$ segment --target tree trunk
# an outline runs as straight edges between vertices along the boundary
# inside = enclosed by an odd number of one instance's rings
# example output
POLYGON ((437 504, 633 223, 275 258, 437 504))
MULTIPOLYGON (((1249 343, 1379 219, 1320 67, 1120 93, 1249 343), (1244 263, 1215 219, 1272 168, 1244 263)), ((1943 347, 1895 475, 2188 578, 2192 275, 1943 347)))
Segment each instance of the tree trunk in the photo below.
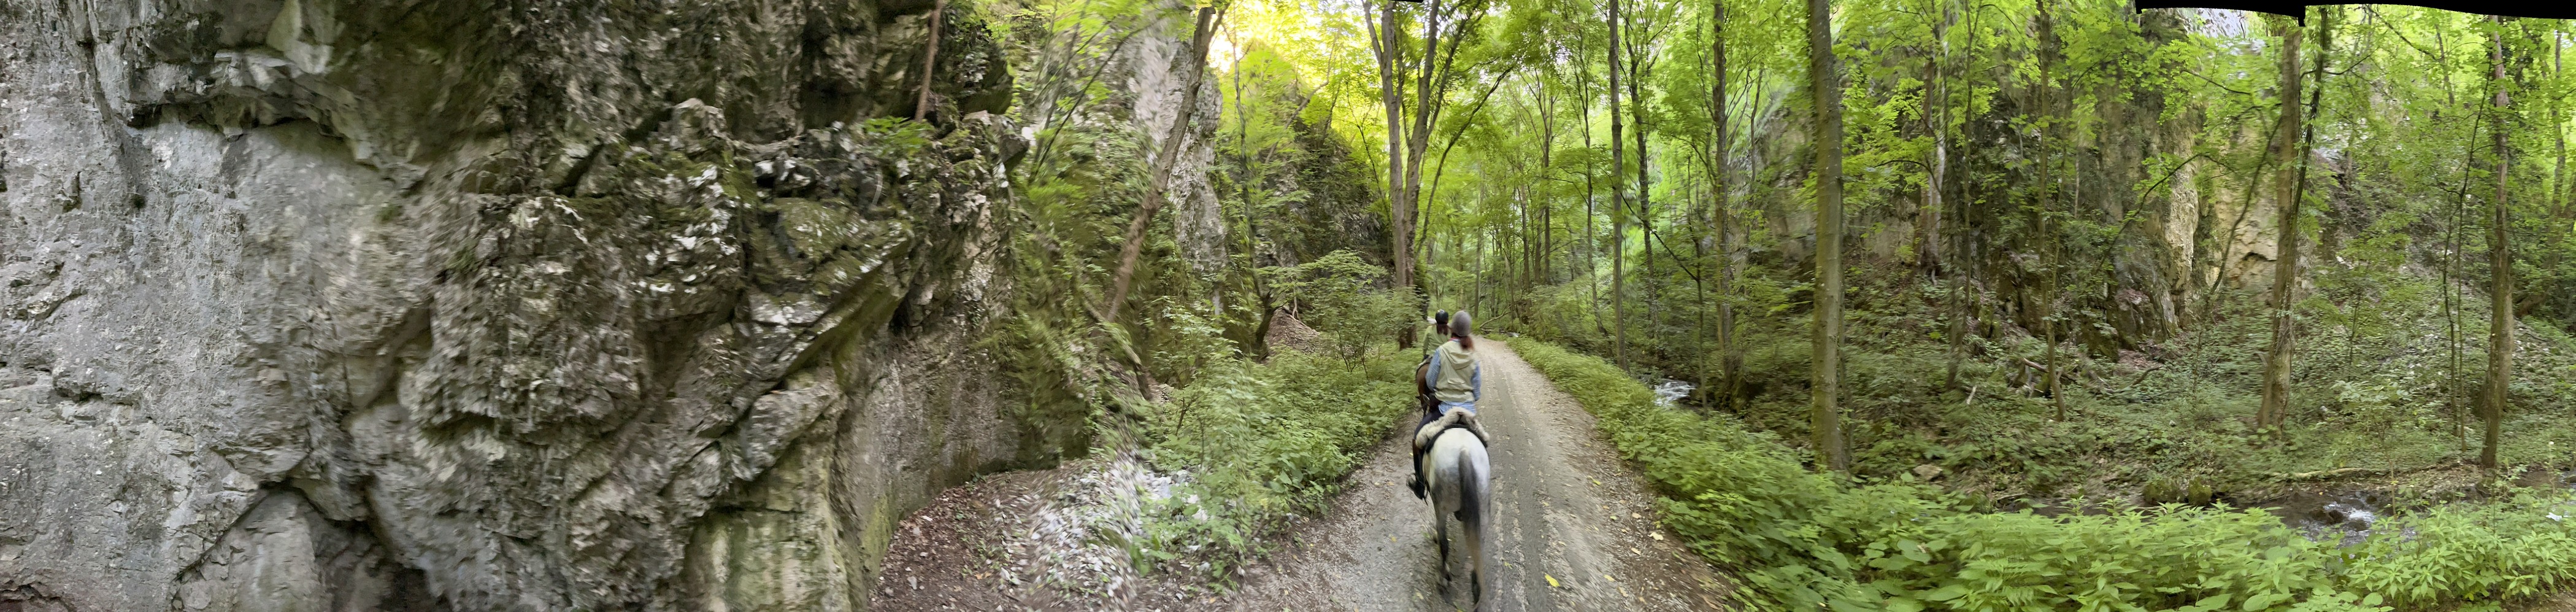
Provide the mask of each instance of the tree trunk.
MULTIPOLYGON (((2050 223, 2058 197, 2066 193, 2062 178, 2058 178, 2058 161, 2066 152, 2051 149, 2047 126, 2038 128, 2038 181, 2058 181, 2058 188, 2041 197, 2032 227, 2038 227, 2038 240, 2045 245, 2045 266, 2040 266, 2040 298, 2030 301, 2043 343, 2043 375, 2040 379, 2040 392, 2048 396, 2048 404, 2056 413, 2056 421, 2066 421, 2066 393, 2058 389, 2058 313, 2058 300, 2064 300, 2057 278, 2065 271, 2066 241, 2050 223)), ((2066 47, 2066 41, 2058 38, 2058 27, 2044 0, 2037 5, 2040 34, 2040 80, 2031 86, 2038 89, 2038 115, 2056 114, 2056 103, 2048 94, 2056 83, 2056 60, 2066 47)))
POLYGON ((1839 347, 1843 334, 1842 224, 1841 197, 1843 132, 1838 65, 1833 52, 1830 0, 1807 0, 1809 68, 1816 120, 1814 143, 1816 159, 1816 279, 1811 428, 1819 468, 1847 472, 1850 459, 1840 426, 1839 402, 1839 347))
POLYGON ((1216 8, 1212 6, 1199 9, 1192 39, 1192 62, 1184 79, 1181 100, 1159 152, 1150 165, 1145 198, 1135 213, 1128 229, 1103 319, 1104 324, 1115 325, 1130 289, 1143 242, 1145 230, 1155 212, 1165 203, 1172 167, 1179 155, 1180 146, 1196 106, 1207 53, 1220 16, 1216 8))
MULTIPOLYGON (((1935 0, 1941 9, 1932 15, 1934 41, 1938 48, 1928 60, 1924 116, 1926 128, 1934 140, 1927 165, 1923 207, 1928 222, 1924 224, 1922 245, 1928 269, 1935 271, 1951 286, 1950 301, 1956 304, 1958 286, 1964 281, 1950 258, 1956 255, 1947 250, 1949 232, 1945 227, 1958 221, 1948 216, 1943 196, 1945 174, 1948 170, 1948 150, 1946 105, 1948 96, 1945 63, 1949 59, 1947 36, 1950 18, 1949 3, 1945 0, 1935 0)), ((1962 318, 1953 313, 1945 334, 1950 356, 1944 378, 1944 389, 1957 389, 1959 385, 1958 365, 1961 360, 1962 318)))
MULTIPOLYGON (((1439 20, 1442 3, 1438 0, 1433 0, 1426 5, 1422 56, 1415 75, 1416 85, 1415 109, 1407 145, 1404 181, 1404 196, 1409 218, 1424 232, 1416 237, 1425 247, 1425 253, 1418 258, 1409 254, 1405 262, 1406 271, 1401 285, 1422 299, 1428 298, 1427 293, 1421 290, 1424 280, 1417 266, 1430 260, 1430 245, 1424 211, 1421 171, 1427 152, 1429 139, 1439 107, 1435 94, 1445 90, 1447 66, 1444 61, 1435 68, 1439 39, 1439 20), (1436 75, 1442 80, 1442 87, 1435 89, 1433 82, 1436 75)), ((1450 53, 1453 57, 1458 41, 1452 40, 1450 53)))
MULTIPOLYGON (((1948 298, 1950 314, 1947 336, 1949 357, 1945 377, 1945 387, 1955 391, 1962 387, 1958 366, 1967 358, 1967 336, 1975 329, 1967 291, 1970 275, 1967 232, 1972 203, 1971 181, 1962 181, 1959 185, 1964 194, 1954 205, 1955 210, 1947 227, 1950 248, 1943 262, 1948 267, 1951 284, 1948 298)), ((1976 36, 1975 13, 1972 9, 1967 15, 1969 57, 1974 58, 1976 36)), ((1968 142, 1976 141, 1973 121, 1964 126, 1968 142)), ((1946 143, 1946 116, 1935 136, 1946 143)), ((1942 52, 1945 60, 1949 57, 1946 35, 1937 37, 1942 41, 1942 52)), ((1949 3, 1944 2, 1944 17, 1939 23, 1945 24, 1950 20, 1949 3)), ((1943 80, 1944 97, 1948 96, 1948 82, 1943 80)), ((1946 155, 1946 146, 1937 148, 1946 155)), ((1946 172, 1948 167, 1945 163, 1941 172, 1946 172)))
MULTIPOLYGON (((1647 131, 1642 94, 1643 53, 1638 50, 1644 43, 1632 35, 1626 37, 1628 78, 1626 86, 1629 95, 1632 135, 1638 166, 1636 170, 1638 220, 1641 230, 1643 268, 1650 271, 1646 276, 1647 281, 1653 279, 1654 234, 1652 228, 1649 164, 1651 158, 1647 144, 1647 131)), ((1656 319, 1654 315, 1655 302, 1653 290, 1649 286, 1648 297, 1644 302, 1647 312, 1646 320, 1651 326, 1656 319)), ((1624 28, 1624 24, 1614 24, 1614 27, 1624 28)))
POLYGON ((929 36, 923 66, 923 76, 916 103, 916 108, 913 118, 916 122, 925 120, 932 105, 932 90, 935 62, 938 54, 945 0, 937 0, 929 17, 929 36))
MULTIPOLYGON (((1393 288, 1409 296, 1412 286, 1412 206, 1405 200, 1402 113, 1396 69, 1401 43, 1394 3, 1390 1, 1382 8, 1380 24, 1372 28, 1372 44, 1379 66, 1382 100, 1386 116, 1388 163, 1388 180, 1386 192, 1390 210, 1392 248, 1393 288)), ((1409 315, 1397 338, 1400 348, 1412 349, 1415 339, 1414 315, 1409 315)))
POLYGON ((1239 182, 1244 220, 1247 283, 1260 309, 1252 336, 1246 344, 1249 355, 1266 360, 1270 354, 1267 339, 1275 306, 1271 294, 1263 289, 1260 279, 1258 209, 1254 199, 1254 188, 1260 178, 1255 167, 1255 152, 1250 143, 1249 132, 1251 105, 1243 80, 1244 55, 1239 47, 1234 69, 1230 71, 1236 93, 1239 135, 1238 139, 1243 177, 1239 182))
POLYGON ((1730 152, 1726 81, 1728 73, 1726 52, 1724 0, 1711 0, 1712 24, 1711 51, 1713 62, 1711 93, 1712 149, 1708 156, 1717 269, 1714 275, 1717 298, 1715 323, 1719 355, 1720 377, 1714 396, 1726 402, 1729 410, 1737 409, 1733 404, 1738 395, 1742 357, 1735 342, 1733 303, 1733 283, 1732 214, 1729 206, 1730 186, 1727 180, 1727 156, 1730 152))
MULTIPOLYGON (((1588 160, 1584 165, 1584 213, 1582 231, 1582 249, 1584 254, 1581 273, 1585 278, 1584 286, 1589 295, 1592 308, 1590 317, 1598 333, 1611 333, 1601 325, 1598 313, 1603 305, 1598 288, 1597 267, 1598 242, 1596 222, 1597 208, 1596 200, 1597 176, 1588 160)), ((1588 62, 1576 62, 1578 69, 1576 84, 1581 100, 1577 106, 1584 148, 1588 152, 1594 147, 1588 86, 1588 62)), ((1578 48, 1577 58, 1581 55, 1578 48)))
MULTIPOLYGON (((1636 172, 1638 187, 1636 202, 1637 217, 1641 231, 1641 243, 1642 269, 1649 271, 1640 279, 1646 283, 1647 298, 1641 301, 1645 309, 1644 321, 1651 327, 1658 321, 1656 289, 1658 277, 1652 273, 1656 240, 1651 210, 1651 185, 1649 177, 1650 152, 1647 146, 1647 131, 1640 85, 1642 62, 1639 53, 1632 52, 1628 58, 1631 128, 1638 168, 1636 172)), ((1640 43, 1631 35, 1627 44, 1633 49, 1640 43)))
POLYGON ((2293 361, 2294 339, 2293 295, 2298 273, 2299 222, 2302 196, 2297 174, 2306 164, 2306 155, 2299 145, 2302 119, 2299 100, 2303 80, 2298 66, 2305 28, 2286 20, 2280 20, 2283 43, 2279 92, 2281 108, 2278 128, 2274 136, 2274 157, 2278 162, 2276 184, 2276 206, 2279 210, 2275 276, 2270 298, 2272 337, 2262 375, 2263 386, 2256 424, 2276 437, 2282 437, 2289 404, 2289 380, 2293 361))
MULTIPOLYGON (((2052 227, 2053 200, 2064 195, 2063 185, 2052 191, 2042 198, 2036 210, 2037 239, 2047 246, 2039 284, 2040 296, 2033 304, 2044 342, 2044 378, 2040 383, 2054 410, 2053 418, 2060 421, 2066 420, 2065 402, 2060 388, 2061 378, 2057 308, 2061 295, 2059 278, 2063 269, 2062 250, 2063 238, 2052 227)), ((2052 77, 2055 61, 2062 50, 2063 41, 2056 35, 2048 1, 2036 2, 2040 47, 2041 78, 2035 84, 2038 113, 2044 117, 2055 111, 2049 90, 2058 82, 2052 77)), ((2036 155, 2044 161, 2039 165, 2039 181, 2056 180, 2058 158, 2065 153, 2051 149, 2047 127, 2039 128, 2040 143, 2036 155)))
MULTIPOLYGON (((1553 283, 1550 267, 1553 245, 1552 204, 1543 192, 1538 199, 1539 210, 1538 215, 1539 235, 1534 272, 1536 282, 1540 284, 1553 283)), ((1547 83, 1541 82, 1535 89, 1537 94, 1540 116, 1542 124, 1542 145, 1540 155, 1539 171, 1543 177, 1553 175, 1552 156, 1554 131, 1553 114, 1553 99, 1547 95, 1547 83)))
POLYGON ((1608 94, 1609 104, 1612 187, 1612 205, 1613 233, 1612 237, 1613 267, 1611 297, 1616 363, 1624 372, 1630 365, 1626 341, 1624 275, 1624 235, 1626 224, 1624 197, 1622 130, 1619 99, 1621 67, 1620 18, 1620 0, 1610 0, 1608 18, 1609 32, 1608 49, 1609 83, 1608 94))
POLYGON ((1936 10, 1926 13, 1926 19, 1930 20, 1934 48, 1926 52, 1922 90, 1922 120, 1926 135, 1932 139, 1933 146, 1924 159, 1925 178, 1917 214, 1916 251, 1919 270, 1938 276, 1943 257, 1940 228, 1944 223, 1940 173, 1945 163, 1946 140, 1942 129, 1941 63, 1946 56, 1943 44, 1947 26, 1945 12, 1936 10))
MULTIPOLYGON (((2566 92, 2550 98, 2550 131, 2558 140, 2558 164, 2550 172, 2550 198, 2548 202, 2548 218, 2568 217, 2568 182, 2568 140, 2566 108, 2566 92)), ((2566 31, 2550 31, 2550 77, 2563 77, 2566 73, 2566 31)), ((2560 269, 2563 264, 2563 238, 2556 232, 2551 232, 2548 247, 2550 269, 2560 269)))
POLYGON ((1431 241, 1421 187, 1420 170, 1426 156, 1430 125, 1429 83, 1438 44, 1438 1, 1426 5, 1421 63, 1410 76, 1417 82, 1414 110, 1406 138, 1406 156, 1404 184, 1404 201, 1415 227, 1413 241, 1422 252, 1412 256, 1414 285, 1421 286, 1425 281, 1420 278, 1422 267, 1427 265, 1437 244, 1431 241))
POLYGON ((2493 131, 2495 190, 2489 224, 2489 256, 2491 268, 2491 307, 2488 368, 2482 404, 2485 429, 2484 443, 2478 463, 2491 472, 2499 467, 2497 455, 2502 415, 2507 406, 2512 369, 2512 355, 2515 349, 2514 327, 2513 274, 2510 244, 2508 194, 2508 141, 2505 122, 2509 100, 2505 90, 2505 50, 2501 31, 2504 18, 2493 17, 2499 29, 2491 56, 2494 67, 2492 75, 2495 89, 2493 131))

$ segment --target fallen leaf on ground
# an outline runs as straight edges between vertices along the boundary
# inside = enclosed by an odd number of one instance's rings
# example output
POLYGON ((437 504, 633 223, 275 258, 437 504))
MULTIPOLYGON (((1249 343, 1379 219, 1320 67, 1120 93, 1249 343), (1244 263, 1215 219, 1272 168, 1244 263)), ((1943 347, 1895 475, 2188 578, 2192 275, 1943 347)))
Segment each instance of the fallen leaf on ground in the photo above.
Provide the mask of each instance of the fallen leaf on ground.
POLYGON ((1543 576, 1551 587, 1552 588, 1561 588, 1560 583, 1551 575, 1543 574, 1543 576))

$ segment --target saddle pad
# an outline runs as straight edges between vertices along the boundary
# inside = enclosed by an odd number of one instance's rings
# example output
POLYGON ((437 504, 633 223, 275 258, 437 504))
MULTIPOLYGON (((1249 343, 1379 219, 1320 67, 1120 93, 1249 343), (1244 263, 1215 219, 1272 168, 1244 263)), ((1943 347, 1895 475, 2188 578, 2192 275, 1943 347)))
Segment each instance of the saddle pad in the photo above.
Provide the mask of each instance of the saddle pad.
MULTIPOLYGON (((1476 413, 1471 409, 1462 408, 1444 413, 1442 417, 1418 427, 1415 440, 1436 440, 1438 436, 1450 429, 1462 429, 1477 437, 1480 443, 1490 447, 1491 443, 1474 424, 1477 420, 1476 413)), ((1416 446, 1427 446, 1426 442, 1416 446)))

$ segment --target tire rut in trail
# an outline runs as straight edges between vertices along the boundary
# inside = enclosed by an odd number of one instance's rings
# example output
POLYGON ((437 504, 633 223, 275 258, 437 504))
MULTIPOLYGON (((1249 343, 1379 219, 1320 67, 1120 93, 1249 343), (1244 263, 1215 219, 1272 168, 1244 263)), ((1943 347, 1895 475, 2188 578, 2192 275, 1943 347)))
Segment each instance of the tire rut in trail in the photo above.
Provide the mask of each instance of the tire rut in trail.
MULTIPOLYGON (((1730 588, 1708 566, 1653 523, 1652 496, 1593 430, 1593 418, 1499 341, 1478 344, 1487 386, 1480 413, 1491 435, 1495 515, 1490 530, 1486 610, 1708 610, 1721 608, 1730 588)), ((1273 610, 1438 611, 1462 609, 1469 604, 1463 561, 1453 564, 1458 579, 1444 591, 1431 534, 1431 511, 1404 487, 1410 456, 1400 437, 1381 444, 1326 516, 1297 530, 1292 544, 1251 570, 1242 590, 1216 601, 1195 603, 1189 609, 1265 611, 1273 610)))

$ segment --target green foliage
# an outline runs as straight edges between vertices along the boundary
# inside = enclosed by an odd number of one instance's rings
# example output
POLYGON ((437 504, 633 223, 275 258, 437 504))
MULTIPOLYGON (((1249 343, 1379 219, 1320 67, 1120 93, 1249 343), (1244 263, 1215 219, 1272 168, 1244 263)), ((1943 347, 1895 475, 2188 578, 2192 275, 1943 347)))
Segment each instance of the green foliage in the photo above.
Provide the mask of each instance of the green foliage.
POLYGON ((2576 583, 2576 523, 2566 519, 2576 515, 2576 502, 2571 502, 2564 491, 2527 491, 2501 503, 2445 506, 2422 515, 2382 521, 2373 539, 2340 552, 2347 566, 2340 581, 2357 590, 2386 594, 2388 601, 2410 608, 2429 608, 2465 602, 2487 602, 2552 593, 2576 583))
POLYGON ((1754 587, 1743 593, 1755 604, 1782 609, 1813 609, 1820 603, 1843 609, 1867 609, 1875 602, 1856 579, 1858 544, 1882 538, 1893 524, 1939 508, 1910 486, 1890 485, 1851 490, 1825 476, 1807 471, 1795 456, 1770 436, 1748 432, 1724 417, 1706 418, 1654 405, 1652 391, 1596 357, 1574 353, 1533 339, 1510 339, 1512 349, 1600 418, 1599 428, 1664 496, 1658 503, 1665 521, 1705 558, 1739 569, 1739 576, 1754 587))
POLYGON ((1386 435, 1397 416, 1409 407, 1408 362, 1390 349, 1356 362, 1290 350, 1281 352, 1265 365, 1234 358, 1209 365, 1194 382, 1177 390, 1168 402, 1153 403, 1145 419, 1152 463, 1159 469, 1189 476, 1147 523, 1148 551, 1155 561, 1180 563, 1218 580, 1264 549, 1262 537, 1276 532, 1290 516, 1320 511, 1344 477, 1366 459, 1368 448, 1386 435))
MULTIPOLYGON (((2409 468, 2456 460, 2484 352, 2486 207, 2497 200, 2491 125, 2507 126, 2509 239, 2528 312, 2501 452, 2507 464, 2576 462, 2576 349, 2575 232, 2556 155, 2575 82, 2546 61, 2563 24, 2398 7, 2340 9, 2320 80, 2306 218, 2274 228, 2272 125, 2280 117, 2278 31, 2230 12, 2137 12, 2106 4, 1837 1, 1844 90, 1819 97, 1806 83, 1800 7, 1785 3, 1628 1, 1625 24, 1606 23, 1597 3, 1515 0, 1452 6, 1461 76, 1430 85, 1436 114, 1423 164, 1421 287, 1438 303, 1593 354, 1623 353, 1632 371, 1531 343, 1523 352, 1603 418, 1602 427, 1666 495, 1665 517, 1706 555, 1738 569, 1764 605, 1973 609, 2274 609, 2476 602, 2558 585, 2556 541, 2482 545, 2549 530, 2536 507, 2468 506, 2420 516, 2426 535, 2334 551, 2302 543, 2259 514, 2227 510, 2128 507, 2076 518, 1966 513, 2000 500, 2128 496, 2150 482, 2214 483, 2222 497, 2293 473, 2356 466, 2409 468), (1805 471, 1812 288, 1805 118, 1819 99, 1845 108, 1852 238, 1844 406, 1861 486, 1805 471), (2248 430, 2269 324, 2269 248, 2284 232, 2312 246, 2291 311, 2298 324, 2292 427, 2281 443, 2248 430), (1712 320, 1731 305, 1742 387, 1735 396, 1694 398, 1724 416, 1656 408, 1632 374, 1713 382, 1722 352, 1712 320), (1625 167, 1610 164, 1605 68, 1620 52, 1638 96, 1623 98, 1625 167), (1905 481, 1924 463, 1941 468, 1957 500, 1905 481), (2517 57, 2499 81, 2484 58, 2493 43, 2517 57), (1711 223, 1720 209, 1735 223, 1723 242, 1711 223), (2517 101, 2502 112, 2480 102, 2499 92, 2517 101), (1727 108, 1710 109, 1712 84, 1727 89, 1727 108), (1728 45, 1727 68, 1714 69, 1713 42, 1728 45)), ((1234 3, 1213 86, 1227 97, 1210 139, 1236 268, 1212 276, 1179 266, 1165 227, 1151 227, 1133 331, 1154 375, 1184 388, 1151 418, 1158 462, 1199 475, 1204 499, 1253 500, 1250 507, 1191 501, 1166 539, 1240 551, 1261 523, 1350 467, 1339 421, 1264 422, 1292 367, 1377 368, 1368 347, 1420 315, 1383 290, 1386 201, 1370 194, 1389 164, 1375 61, 1357 40, 1373 13, 1330 4, 1234 3), (1245 324, 1277 302, 1326 333, 1328 357, 1253 367, 1236 356, 1245 324), (1283 461, 1238 467, 1196 445, 1219 439, 1259 445, 1283 461)), ((1101 353, 1060 348, 1127 327, 1092 328, 1073 305, 1097 296, 1135 200, 1142 155, 1124 99, 1098 76, 1157 9, 1132 0, 1030 0, 1000 5, 1033 149, 1016 171, 1010 275, 1026 295, 1023 343, 1067 372, 1097 371, 1101 353)), ((859 130, 900 148, 901 125, 873 123, 859 130)), ((1101 380, 1032 369, 1027 383, 1101 380)), ((1399 8, 1401 29, 1416 32, 1423 10, 1399 8)))
POLYGON ((1383 268, 1369 263, 1355 253, 1343 249, 1294 267, 1271 267, 1260 270, 1278 300, 1300 305, 1301 320, 1325 335, 1335 354, 1346 360, 1358 359, 1374 342, 1394 337, 1399 329, 1414 317, 1409 306, 1392 292, 1376 289, 1388 272, 1383 268))
POLYGON ((2330 542, 2310 542, 2262 511, 2168 506, 2150 509, 2116 508, 2105 514, 2050 517, 2029 513, 1965 514, 1929 519, 1901 537, 1871 542, 1863 556, 1876 578, 1871 587, 1888 595, 1889 610, 2380 610, 2381 597, 2356 595, 2339 589, 2329 570, 2338 561, 2330 542))
POLYGON ((2306 539, 2261 510, 2177 506, 2107 508, 2101 514, 1970 513, 1932 489, 1900 482, 1856 486, 1808 471, 1776 437, 1747 431, 1727 417, 1698 415, 1653 405, 1651 392, 1600 359, 1525 338, 1509 341, 1514 350, 1600 418, 1600 428, 1659 490, 1662 519, 1704 557, 1737 570, 1748 602, 1765 609, 2010 610, 2382 610, 2437 606, 2540 594, 2576 581, 2576 526, 2564 520, 2576 507, 2562 492, 2525 495, 2503 503, 2444 507, 2419 517, 2386 520, 2369 541, 2347 548, 2306 539))

